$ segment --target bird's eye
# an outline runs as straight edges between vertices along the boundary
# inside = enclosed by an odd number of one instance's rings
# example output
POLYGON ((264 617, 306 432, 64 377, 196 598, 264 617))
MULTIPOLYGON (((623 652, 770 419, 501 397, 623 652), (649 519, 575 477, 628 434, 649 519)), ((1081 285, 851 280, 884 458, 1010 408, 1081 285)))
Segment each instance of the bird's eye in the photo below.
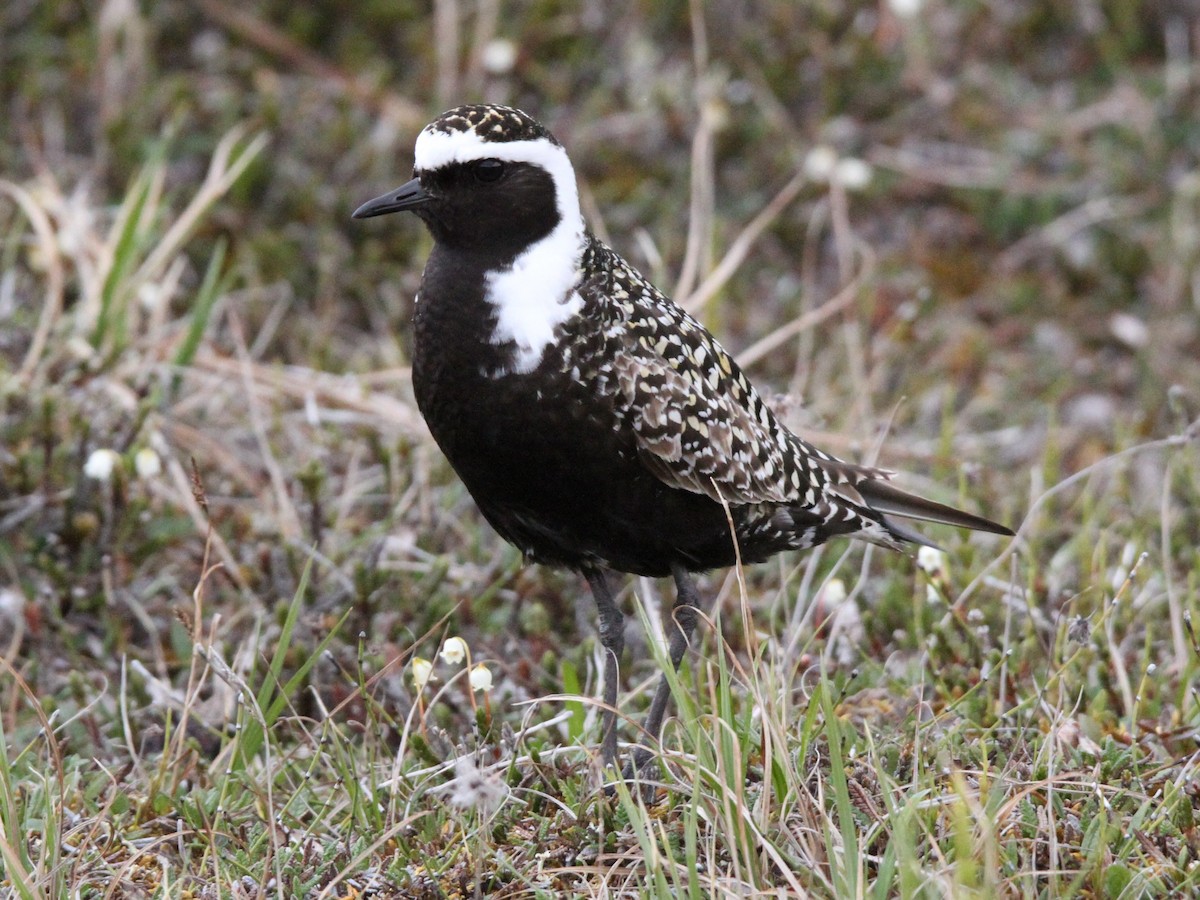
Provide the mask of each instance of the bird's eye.
POLYGON ((487 158, 475 162, 473 166, 473 172, 476 179, 482 182, 494 182, 500 179, 505 170, 505 165, 501 160, 493 158, 487 158))

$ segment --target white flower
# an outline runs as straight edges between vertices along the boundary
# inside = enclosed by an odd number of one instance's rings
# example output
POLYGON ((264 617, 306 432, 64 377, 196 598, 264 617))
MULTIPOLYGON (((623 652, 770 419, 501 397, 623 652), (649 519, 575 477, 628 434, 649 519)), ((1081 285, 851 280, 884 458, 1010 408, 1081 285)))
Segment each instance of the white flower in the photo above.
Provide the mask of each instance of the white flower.
POLYGON ((1147 324, 1141 319, 1134 315, 1123 312, 1113 314, 1109 322, 1109 328, 1114 337, 1132 349, 1142 349, 1149 343, 1151 335, 1147 324))
POLYGON ((810 150, 804 161, 804 169, 809 178, 815 181, 828 181, 833 173, 838 161, 837 153, 833 148, 827 145, 818 145, 810 150))
POLYGON ((471 688, 475 691, 491 692, 493 684, 493 678, 491 673, 486 665, 480 663, 471 669, 469 675, 469 680, 471 688))
POLYGON ((427 659, 419 657, 414 657, 411 664, 411 671, 410 675, 414 686, 417 691, 422 691, 429 682, 437 680, 433 673, 433 663, 427 659))
POLYGON ((913 18, 920 13, 923 4, 923 0, 889 0, 888 4, 891 9, 898 17, 905 18, 913 18))
POLYGON ((846 158, 838 161, 834 169, 834 177, 848 190, 852 191, 865 189, 869 184, 873 174, 871 166, 865 161, 855 158, 846 158))
POLYGON ((2 587, 0 591, 0 620, 7 620, 14 624, 24 615, 25 599, 23 594, 9 587, 2 587))
POLYGON ((150 312, 154 310, 162 304, 166 294, 163 284, 146 281, 142 283, 137 290, 137 297, 140 305, 145 311, 150 312))
POLYGON ((439 655, 444 662, 450 665, 459 665, 469 652, 469 648, 465 640, 460 637, 455 636, 447 639, 443 645, 439 655))
POLYGON ((928 574, 932 576, 944 573, 947 567, 946 554, 936 548, 928 546, 921 546, 918 551, 917 562, 919 567, 928 574))
POLYGON ((481 56, 482 66, 487 73, 493 75, 504 75, 511 72, 516 62, 518 53, 516 45, 512 41, 502 38, 497 38, 490 41, 484 46, 481 56))
POLYGON ((109 481, 115 469, 120 464, 121 458, 117 452, 108 448, 101 448, 92 452, 85 463, 83 471, 87 477, 100 481, 109 481))
POLYGON ((84 338, 80 336, 73 336, 67 342, 66 347, 69 353, 78 361, 85 362, 93 358, 95 354, 95 348, 84 338))
POLYGON ((830 627, 830 638, 833 642, 834 655, 840 665, 851 666, 859 654, 859 648, 865 643, 866 633, 858 606, 853 602, 841 602, 834 610, 830 627))
POLYGON ((135 454, 134 461, 136 471, 139 477, 147 480, 155 477, 161 473, 162 465, 158 453, 150 447, 144 447, 135 454))
POLYGON ((841 579, 835 578, 829 581, 821 590, 819 594, 819 601, 824 604, 829 611, 831 611, 842 604, 847 597, 847 593, 844 582, 841 579))
POLYGON ((810 150, 804 161, 804 172, 813 182, 836 182, 849 191, 861 190, 868 186, 873 176, 872 166, 863 160, 851 157, 839 158, 836 150, 828 145, 817 145, 810 150))

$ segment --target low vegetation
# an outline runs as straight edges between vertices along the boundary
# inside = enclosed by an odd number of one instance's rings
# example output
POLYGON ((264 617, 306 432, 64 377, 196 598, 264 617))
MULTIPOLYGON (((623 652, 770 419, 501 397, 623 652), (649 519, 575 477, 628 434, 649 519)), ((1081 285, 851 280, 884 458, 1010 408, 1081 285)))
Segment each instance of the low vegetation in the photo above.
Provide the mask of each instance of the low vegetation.
MULTIPOLYGON (((1136 16, 1121 4, 705 3, 473 3, 317 5, 45 0, 0 8, 0 86, 9 116, 0 137, 0 897, 660 897, 1189 896, 1200 891, 1200 645, 1191 620, 1200 605, 1200 77, 1198 22, 1170 4, 1136 16), (599 655, 588 592, 576 576, 530 566, 488 529, 430 440, 411 399, 407 362, 411 302, 429 240, 415 223, 355 224, 352 208, 407 177, 415 131, 442 108, 479 97, 522 105, 552 127, 579 165, 592 226, 704 319, 770 392, 790 424, 837 453, 913 472, 912 488, 1020 527, 1015 541, 934 529, 944 552, 910 557, 843 543, 706 578, 707 618, 676 682, 659 779, 645 792, 618 782, 606 793, 597 760, 599 655)), ((657 676, 667 584, 631 578, 623 596, 632 648, 622 662, 622 735, 634 741, 657 676)))

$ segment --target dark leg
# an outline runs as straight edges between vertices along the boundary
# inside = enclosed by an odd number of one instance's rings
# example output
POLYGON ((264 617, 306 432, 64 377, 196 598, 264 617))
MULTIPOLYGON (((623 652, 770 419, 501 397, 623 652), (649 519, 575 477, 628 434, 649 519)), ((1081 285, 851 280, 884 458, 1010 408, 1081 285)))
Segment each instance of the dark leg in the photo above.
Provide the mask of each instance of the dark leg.
POLYGON ((606 706, 602 718, 602 758, 605 766, 617 766, 617 752, 616 708, 617 700, 618 662, 624 645, 624 617, 615 602, 608 574, 602 569, 588 568, 583 571, 593 595, 599 612, 599 635, 601 644, 605 651, 603 699, 606 706))
MULTIPOLYGON (((669 639, 669 655, 672 666, 677 671, 688 647, 698 619, 699 596, 693 579, 685 569, 677 565, 671 568, 677 591, 676 601, 672 611, 671 623, 668 627, 669 639)), ((667 706, 670 699, 670 685, 665 673, 657 688, 647 715, 645 729, 653 742, 659 739, 667 706)), ((640 770, 652 754, 648 749, 640 748, 635 752, 632 770, 626 776, 631 776, 634 770, 640 770)))

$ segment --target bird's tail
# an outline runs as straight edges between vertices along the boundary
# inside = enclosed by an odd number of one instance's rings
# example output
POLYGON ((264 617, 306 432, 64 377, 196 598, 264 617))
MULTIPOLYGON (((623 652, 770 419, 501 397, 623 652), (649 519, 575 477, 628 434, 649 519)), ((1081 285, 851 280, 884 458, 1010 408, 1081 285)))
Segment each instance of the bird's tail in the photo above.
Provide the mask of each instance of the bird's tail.
POLYGON ((871 478, 859 482, 854 486, 870 509, 884 516, 883 524, 898 539, 924 545, 935 546, 918 532, 898 523, 887 517, 895 516, 951 525, 957 527, 1011 536, 1015 533, 1011 529, 993 521, 905 491, 882 478, 871 478))

